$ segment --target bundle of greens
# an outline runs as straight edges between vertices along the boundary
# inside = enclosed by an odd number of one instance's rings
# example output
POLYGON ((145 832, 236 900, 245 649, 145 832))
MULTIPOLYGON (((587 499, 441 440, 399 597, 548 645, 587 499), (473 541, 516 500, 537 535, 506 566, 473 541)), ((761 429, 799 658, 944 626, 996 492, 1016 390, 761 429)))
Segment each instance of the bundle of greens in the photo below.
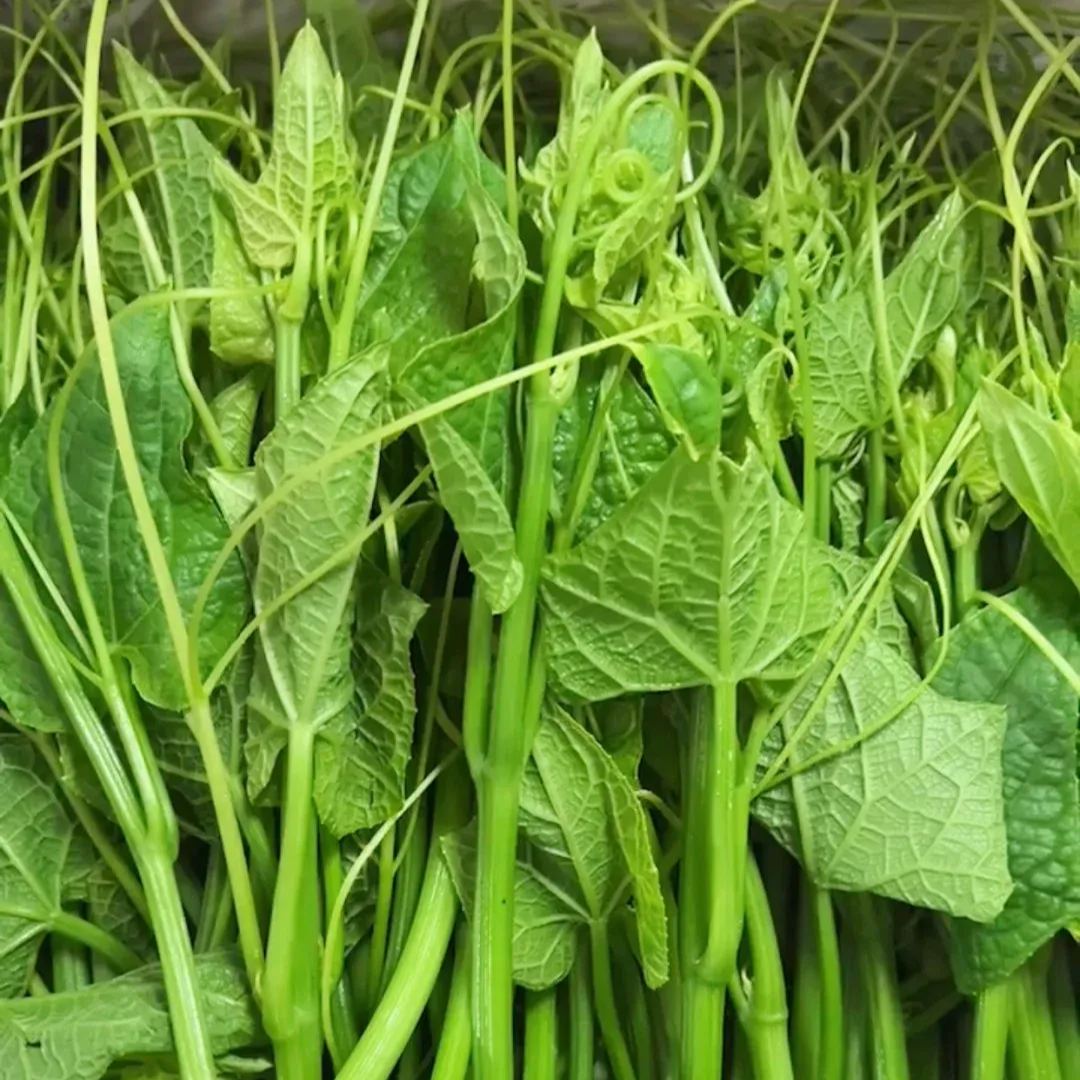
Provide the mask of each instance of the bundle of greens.
POLYGON ((186 51, 188 78, 108 35, 110 3, 94 0, 88 22, 16 0, 4 44, 5 111, 0 123, 0 1080, 275 1076, 281 1080, 651 1078, 1066 1080, 1080 1075, 1075 968, 1080 899, 1077 733, 1080 673, 1080 183, 1070 160, 1078 126, 1078 22, 991 0, 955 17, 883 4, 798 8, 621 6, 600 23, 542 0, 464 6, 417 0, 370 18, 351 0, 311 0, 306 25, 286 42, 271 28, 260 81, 238 79, 227 42, 202 44, 161 0, 168 56, 186 51))

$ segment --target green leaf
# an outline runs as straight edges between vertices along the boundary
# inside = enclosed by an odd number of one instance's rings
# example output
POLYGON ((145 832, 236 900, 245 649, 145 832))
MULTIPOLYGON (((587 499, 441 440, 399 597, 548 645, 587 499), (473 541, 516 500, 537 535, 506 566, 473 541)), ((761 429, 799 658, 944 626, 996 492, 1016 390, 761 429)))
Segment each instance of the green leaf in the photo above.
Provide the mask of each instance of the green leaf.
MULTIPOLYGON (((915 667, 915 656, 909 628, 894 597, 888 594, 879 603, 872 616, 870 629, 880 643, 889 647, 911 665, 915 667)), ((838 619, 847 600, 854 593, 874 568, 873 561, 838 549, 822 545, 820 549, 821 556, 837 576, 836 605, 833 617, 838 619)))
POLYGON ((357 688, 356 704, 335 716, 320 732, 316 745, 314 795, 321 821, 338 836, 377 825, 392 815, 402 803, 405 772, 411 749, 416 708, 414 680, 410 657, 411 640, 427 605, 411 591, 391 581, 374 567, 364 564, 357 577, 356 635, 353 644, 353 666, 357 688))
MULTIPOLYGON (((400 336, 393 343, 395 389, 409 410, 434 403, 512 368, 517 301, 524 281, 524 252, 481 179, 480 154, 473 134, 460 117, 451 132, 453 164, 464 181, 465 202, 461 209, 471 222, 473 253, 471 280, 480 291, 485 319, 473 327, 433 342, 416 353, 405 352, 400 336)), ((510 394, 508 390, 480 396, 442 415, 422 422, 420 428, 445 508, 453 520, 472 571, 479 580, 494 611, 505 611, 515 598, 522 582, 522 569, 517 558, 513 526, 504 500, 508 481, 510 394)))
POLYGON ((536 735, 521 792, 521 828, 533 848, 536 867, 568 896, 572 896, 591 921, 609 919, 628 892, 632 900, 641 964, 649 987, 661 986, 668 977, 667 926, 658 872, 653 861, 646 817, 633 786, 611 757, 585 729, 555 704, 548 704, 536 735))
POLYGON ((213 260, 212 285, 224 294, 212 296, 209 309, 210 348, 219 359, 232 364, 272 363, 275 355, 275 338, 273 325, 267 307, 267 297, 260 292, 260 280, 241 243, 237 227, 214 202, 212 209, 213 260))
POLYGON ((531 167, 522 169, 523 181, 522 198, 542 230, 552 228, 565 186, 573 166, 573 155, 581 146, 589 129, 595 122, 610 94, 604 75, 604 58, 594 29, 578 46, 568 86, 564 86, 560 101, 559 118, 555 138, 539 151, 531 167))
POLYGON ((210 402, 210 407, 226 447, 233 459, 244 465, 250 461, 252 443, 261 394, 261 383, 254 373, 250 373, 224 387, 210 402))
POLYGON ((0 581, 0 697, 15 723, 22 727, 41 732, 58 732, 64 730, 66 723, 64 710, 51 681, 28 636, 6 586, 0 581))
POLYGON ((1044 542, 1076 586, 1080 589, 1080 436, 1069 427, 1044 416, 1001 386, 985 380, 978 397, 979 419, 989 440, 992 457, 1005 486, 1038 531, 1044 542))
MULTIPOLYGON (((826 751, 841 751, 828 760, 809 767, 753 802, 753 811, 802 862, 811 878, 823 888, 875 893, 916 905, 984 921, 997 916, 1013 888, 1007 865, 1001 768, 1004 710, 994 705, 956 701, 920 685, 919 675, 893 650, 868 633, 844 664, 838 680, 799 742, 789 762, 792 769, 826 751), (897 716, 892 714, 918 692, 897 716)), ((791 738, 821 686, 824 673, 810 684, 782 719, 784 738, 791 738)), ((775 738, 762 760, 766 766, 780 746, 775 738)))
POLYGON ((16 735, 0 735, 0 789, 4 794, 0 804, 0 999, 21 995, 27 987, 42 937, 61 910, 61 887, 66 862, 73 837, 73 828, 54 792, 36 771, 35 753, 29 743, 16 735))
MULTIPOLYGON (((90 352, 74 369, 66 385, 16 456, 3 493, 6 502, 72 613, 80 611, 52 502, 59 493, 64 499, 91 596, 113 651, 130 661, 135 687, 151 704, 178 711, 186 706, 186 693, 152 573, 126 487, 96 355, 90 352), (51 491, 49 434, 56 425, 60 492, 51 491)), ((229 533, 207 492, 189 475, 183 450, 192 422, 190 403, 177 375, 165 308, 156 306, 122 312, 111 324, 125 404, 142 479, 183 613, 190 614, 200 587, 229 533)), ((240 559, 229 558, 211 590, 200 625, 199 648, 200 670, 204 675, 240 631, 247 611, 247 587, 240 559)))
POLYGON ((653 395, 670 431, 683 441, 689 455, 695 461, 718 444, 722 412, 721 389, 713 370, 700 355, 673 345, 647 344, 634 349, 653 395))
MULTIPOLYGON (((952 634, 949 650, 935 680, 935 688, 960 699, 998 703, 1007 710, 1003 763, 1009 869, 1016 886, 1000 915, 986 926, 960 919, 952 924, 951 942, 954 972, 961 991, 973 992, 1007 977, 1059 929, 1080 917, 1080 807, 1077 788, 1077 697, 1067 681, 1022 630, 996 609, 983 608, 962 622, 952 634)), ((1008 595, 1005 600, 1029 620, 1073 666, 1080 666, 1080 629, 1074 595, 1057 574, 1054 579, 1033 582, 1008 595)))
MULTIPOLYGON (((65 865, 61 899, 66 906, 78 902, 86 905, 85 917, 96 926, 111 934, 141 956, 153 956, 155 944, 151 930, 120 885, 115 876, 101 858, 86 834, 77 830, 65 865)), ((110 829, 114 842, 122 849, 122 838, 118 829, 110 829)))
POLYGON ((614 387, 605 392, 602 369, 597 364, 587 364, 581 368, 573 396, 560 413, 556 427, 553 459, 555 492, 560 500, 567 500, 593 425, 600 424, 599 443, 586 492, 587 497, 575 529, 575 539, 581 539, 601 525, 639 489, 668 459, 675 443, 655 403, 629 373, 622 373, 614 387), (602 417, 598 411, 606 399, 607 404, 602 417))
MULTIPOLYGON (((556 985, 568 975, 574 963, 582 922, 582 913, 571 908, 527 862, 519 860, 516 865, 514 888, 513 974, 515 982, 529 989, 540 990, 556 985)), ((461 829, 444 834, 441 840, 443 854, 466 912, 470 913, 475 893, 476 855, 476 823, 472 822, 461 829)))
POLYGON ((778 350, 773 350, 766 353, 750 372, 746 379, 746 396, 748 413, 756 431, 756 440, 767 461, 771 463, 777 452, 781 442, 791 434, 796 410, 788 382, 783 354, 778 350))
POLYGON ((148 113, 141 118, 155 195, 154 206, 157 212, 153 219, 162 256, 175 288, 188 288, 210 284, 213 246, 211 219, 213 166, 218 155, 191 118, 155 115, 176 105, 156 79, 118 42, 114 41, 118 83, 125 106, 130 110, 148 113))
MULTIPOLYGON (((159 967, 153 966, 78 991, 0 1002, 0 1057, 4 1062, 4 1076, 10 1080, 100 1080, 114 1062, 172 1058, 174 1047, 165 993, 159 967)), ((195 962, 212 1048, 218 1055, 262 1041, 254 1004, 249 996, 239 960, 228 952, 197 955, 195 962)))
MULTIPOLYGON (((392 168, 385 187, 358 306, 353 348, 360 348, 374 340, 391 340, 396 355, 410 361, 423 346, 463 333, 469 326, 470 283, 482 253, 478 249, 478 222, 475 218, 479 202, 477 186, 493 197, 492 165, 479 155, 468 119, 460 115, 445 136, 398 160, 392 168), (440 258, 431 258, 431 251, 439 251, 440 258)), ((514 248, 508 256, 496 250, 495 258, 504 258, 510 268, 524 257, 516 255, 516 241, 496 225, 488 222, 494 245, 514 248)))
MULTIPOLYGON (((230 458, 243 469, 250 461, 263 384, 258 372, 251 371, 229 383, 210 400, 209 406, 230 458)), ((207 476, 216 465, 216 458, 209 443, 199 430, 195 434, 192 451, 193 471, 198 475, 207 476)))
POLYGON ((359 550, 354 547, 369 518, 378 464, 377 445, 320 469, 313 466, 331 450, 377 426, 386 398, 385 358, 380 352, 359 358, 325 376, 277 424, 256 453, 256 491, 262 500, 288 476, 305 467, 310 471, 289 496, 263 516, 253 590, 257 614, 306 581, 306 587, 267 616, 259 631, 259 651, 252 691, 249 738, 246 746, 251 794, 258 797, 267 785, 290 728, 301 723, 317 730, 354 705, 355 683, 350 660, 353 585, 359 550))
POLYGON ((588 705, 584 707, 589 720, 589 727, 613 762, 635 788, 638 784, 638 771, 644 751, 643 738, 644 698, 629 696, 588 705))
POLYGON ((733 327, 725 348, 723 358, 725 372, 744 380, 760 365, 772 347, 770 337, 774 333, 777 307, 785 292, 786 279, 783 270, 775 269, 766 274, 762 279, 751 301, 733 327))
POLYGON ((554 682, 562 692, 578 700, 599 700, 632 691, 651 691, 757 678, 781 678, 793 675, 786 653, 821 630, 831 608, 830 576, 810 547, 801 513, 780 497, 760 459, 752 453, 741 466, 716 455, 694 463, 681 448, 619 511, 567 555, 550 559, 543 574, 548 656, 554 682))
POLYGON ((254 265, 267 269, 283 269, 294 261, 298 239, 309 232, 321 207, 347 194, 353 181, 352 159, 343 116, 343 83, 334 75, 315 29, 308 23, 297 33, 283 67, 277 90, 270 157, 259 180, 251 185, 222 162, 217 172, 240 227, 240 237, 254 265))
MULTIPOLYGON (((875 353, 875 336, 867 297, 861 292, 853 292, 839 299, 816 301, 807 311, 807 370, 804 376, 809 379, 816 451, 822 459, 841 458, 852 438, 859 432, 875 428, 883 422, 887 413, 887 397, 875 353)), ((805 431, 806 417, 800 415, 800 420, 805 431)))
POLYGON ((915 361, 925 354, 938 332, 961 303, 967 267, 967 233, 962 226, 965 213, 964 204, 959 192, 952 192, 940 206, 932 219, 908 247, 903 257, 884 282, 885 313, 897 386, 903 381, 915 361))

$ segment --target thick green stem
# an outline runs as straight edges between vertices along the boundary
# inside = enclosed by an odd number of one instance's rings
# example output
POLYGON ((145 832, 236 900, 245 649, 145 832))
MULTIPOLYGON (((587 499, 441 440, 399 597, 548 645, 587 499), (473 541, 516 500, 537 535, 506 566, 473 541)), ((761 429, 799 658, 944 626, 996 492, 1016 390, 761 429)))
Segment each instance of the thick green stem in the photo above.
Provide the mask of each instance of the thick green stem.
MULTIPOLYGON (((327 1041, 335 1069, 341 1068, 358 1039, 355 1005, 348 980, 340 977, 330 1000, 330 1030, 327 1041)), ((319 826, 319 851, 324 895, 327 899, 326 908, 332 907, 333 900, 339 893, 344 882, 340 845, 336 837, 326 828, 319 826)), ((344 943, 334 967, 340 971, 344 970, 344 943)), ((325 948, 327 929, 324 923, 323 934, 325 948)))
POLYGON ((1047 955, 1045 951, 1037 954, 1009 978, 1009 1030, 1008 1057, 1013 1080, 1064 1080, 1058 1059, 1047 989, 1047 955))
POLYGON ((558 406, 543 387, 534 390, 528 425, 517 527, 517 552, 523 568, 523 587, 503 623, 496 665, 487 748, 478 782, 478 858, 472 939, 473 957, 471 1000, 473 1013, 474 1065, 478 1080, 503 1080, 513 1072, 512 1009, 513 894, 516 864, 518 810, 521 778, 528 751, 526 733, 532 726, 532 718, 526 715, 540 568, 544 550, 552 474, 552 448, 558 406))
POLYGON ((815 494, 815 504, 812 509, 814 517, 814 534, 825 543, 830 542, 833 468, 831 461, 819 461, 817 465, 817 484, 815 494))
POLYGON ((457 944, 449 995, 438 1043, 438 1048, 432 1072, 432 1080, 464 1080, 467 1074, 471 1047, 471 1037, 469 999, 469 959, 470 953, 465 940, 461 938, 457 944))
POLYGON ((976 534, 973 539, 962 544, 954 550, 953 561, 953 578, 956 610, 955 616, 958 621, 969 608, 979 587, 978 570, 978 538, 976 534))
POLYGON ((595 1069, 595 1060, 592 1004, 588 958, 586 949, 579 949, 577 958, 568 980, 569 1008, 569 1057, 567 1073, 568 1080, 593 1080, 595 1069))
POLYGON ((709 810, 707 849, 698 850, 691 848, 684 853, 684 859, 707 858, 706 884, 710 897, 705 952, 696 961, 704 977, 724 986, 735 969, 736 957, 742 936, 745 894, 744 879, 747 856, 748 792, 740 777, 740 751, 737 727, 735 682, 721 682, 713 687, 713 725, 709 738, 705 797, 709 810))
POLYGON ((204 1010, 195 970, 194 958, 170 856, 167 852, 149 850, 138 853, 138 866, 150 911, 172 1023, 172 1033, 182 1077, 186 1080, 215 1080, 217 1073, 213 1058, 208 1030, 203 1019, 204 1010))
POLYGON ((627 1013, 629 1040, 634 1060, 636 1077, 649 1076, 656 1074, 653 1026, 640 969, 635 956, 628 947, 617 950, 615 961, 615 976, 622 991, 622 1000, 627 1013))
POLYGON ((719 1072, 723 1051, 723 1024, 726 984, 713 977, 699 962, 705 950, 709 927, 711 889, 714 881, 710 859, 699 856, 710 851, 714 811, 712 777, 714 718, 709 692, 704 690, 695 693, 689 721, 689 736, 684 752, 684 836, 679 888, 679 961, 681 982, 679 1080, 715 1080, 719 1072))
POLYGON ((975 1002, 975 1013, 969 1076, 971 1080, 1004 1080, 1005 1072, 1009 1017, 1009 989, 1006 981, 987 988, 979 993, 975 1002))
POLYGON ((941 1052, 942 1032, 940 1026, 934 1025, 912 1037, 909 1044, 909 1053, 912 1071, 920 1080, 941 1080, 941 1052))
POLYGON ((314 741, 315 733, 309 725, 297 724, 290 732, 287 756, 280 863, 272 913, 263 983, 263 1022, 274 1047, 278 1080, 317 1080, 321 1075, 321 1027, 319 993, 319 959, 320 949, 316 825, 312 797, 314 741))
POLYGON ((1070 953, 1076 946, 1062 933, 1053 945, 1053 957, 1050 972, 1050 1003, 1060 1068, 1063 1077, 1073 1078, 1080 1077, 1080 1015, 1078 1015, 1076 977, 1070 969, 1070 953))
POLYGON ((814 889, 808 878, 802 877, 799 893, 797 949, 795 963, 793 994, 792 1046, 795 1067, 799 1076, 817 1076, 822 1031, 821 1014, 821 966, 816 929, 814 889))
POLYGON ((427 819, 421 812, 416 818, 411 830, 406 833, 404 850, 399 850, 396 857, 397 868, 394 877, 394 890, 389 929, 383 966, 383 987, 396 969, 414 919, 425 873, 427 845, 427 819))
POLYGON ((422 1015, 443 964, 452 938, 458 907, 457 896, 441 850, 441 838, 448 831, 461 826, 467 813, 468 789, 462 768, 454 767, 441 777, 437 786, 435 821, 424 880, 414 919, 400 959, 363 1034, 338 1076, 338 1080, 382 1080, 392 1072, 422 1015))
POLYGON ((617 1080, 634 1080, 635 1074, 634 1068, 623 1032, 613 986, 609 937, 606 923, 598 920, 590 925, 590 952, 595 1010, 605 1050, 612 1073, 617 1080))
POLYGON ((262 931, 239 823, 235 812, 229 772, 222 755, 209 705, 205 697, 201 696, 192 702, 188 718, 189 726, 198 744, 215 814, 223 856, 228 874, 229 884, 237 919, 241 949, 248 977, 253 987, 259 988, 263 966, 262 931))
POLYGON ((384 967, 393 895, 393 887, 395 872, 395 835, 392 829, 380 844, 378 863, 378 880, 367 968, 367 981, 366 990, 361 1006, 364 1016, 371 1016, 378 1002, 380 990, 383 983, 384 967))
POLYGON ((870 536, 883 524, 886 518, 887 488, 887 474, 883 432, 881 428, 876 428, 870 432, 868 443, 867 470, 867 498, 866 535, 870 536))
POLYGON ((89 955, 83 946, 59 934, 53 934, 50 944, 52 967, 52 988, 54 993, 79 990, 91 981, 89 955))
POLYGON ((866 894, 852 894, 848 900, 852 924, 858 945, 858 954, 864 993, 867 997, 870 1029, 877 1076, 882 1080, 908 1080, 910 1074, 906 1046, 906 1040, 895 967, 895 949, 892 937, 891 921, 885 902, 866 894))
POLYGON ((746 864, 746 926, 750 952, 752 984, 744 1029, 748 1040, 756 1080, 793 1080, 793 1072, 787 1030, 788 1013, 784 972, 767 895, 755 860, 748 856, 746 864))
POLYGON ((274 398, 275 420, 278 421, 287 414, 299 400, 301 385, 301 356, 302 322, 279 314, 277 329, 274 365, 274 398))
POLYGON ((555 1080, 556 1076, 558 1033, 557 1003, 555 987, 530 992, 526 993, 525 1024, 524 1068, 523 1080, 555 1080))
POLYGON ((839 945, 832 899, 828 891, 808 883, 812 908, 818 970, 819 1002, 820 1007, 817 1070, 814 1075, 819 1080, 840 1080, 843 1072, 845 1028, 842 976, 839 945))

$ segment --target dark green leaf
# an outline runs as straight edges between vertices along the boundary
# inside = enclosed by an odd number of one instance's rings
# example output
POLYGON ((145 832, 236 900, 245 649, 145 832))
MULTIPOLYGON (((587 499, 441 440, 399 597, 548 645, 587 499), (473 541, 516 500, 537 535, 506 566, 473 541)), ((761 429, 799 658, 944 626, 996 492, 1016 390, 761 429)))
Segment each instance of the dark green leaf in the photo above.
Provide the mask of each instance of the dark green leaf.
MULTIPOLYGON (((935 680, 935 688, 960 699, 998 703, 1007 709, 1003 764, 1009 868, 1016 885, 1001 914, 986 926, 959 919, 952 924, 953 968, 961 990, 971 993, 1007 977, 1060 928, 1080 916, 1080 806, 1077 793, 1076 750, 1078 703, 1076 693, 1036 645, 1000 611, 984 607, 960 624, 953 633, 944 662, 935 680)), ((1072 665, 1080 667, 1080 628, 1074 595, 1059 573, 1010 593, 1005 599, 1035 626, 1072 665)))
MULTIPOLYGON (((144 545, 123 477, 96 354, 90 354, 75 368, 68 383, 14 459, 4 498, 72 612, 80 612, 54 511, 53 498, 62 494, 97 614, 115 651, 131 663, 136 687, 149 702, 178 711, 186 705, 186 693, 144 545), (62 489, 53 493, 48 473, 50 427, 57 426, 57 461, 62 489)), ((164 307, 126 311, 112 321, 112 334, 140 471, 182 609, 190 615, 198 590, 229 533, 209 496, 189 475, 182 450, 191 426, 191 406, 178 378, 164 307)), ((231 642, 245 620, 247 587, 239 558, 230 558, 212 589, 200 623, 199 656, 204 674, 231 642)))

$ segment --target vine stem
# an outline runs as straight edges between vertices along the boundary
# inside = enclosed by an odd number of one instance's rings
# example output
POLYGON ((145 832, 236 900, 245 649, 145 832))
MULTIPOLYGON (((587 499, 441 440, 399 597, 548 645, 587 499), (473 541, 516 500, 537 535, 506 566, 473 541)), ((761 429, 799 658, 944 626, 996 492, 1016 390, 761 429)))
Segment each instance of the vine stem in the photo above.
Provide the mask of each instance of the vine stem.
MULTIPOLYGON (((146 493, 143 488, 126 413, 111 332, 102 277, 97 220, 97 131, 100 95, 101 57, 109 0, 94 0, 87 29, 81 125, 80 184, 80 207, 87 302, 98 348, 102 381, 117 442, 118 454, 140 532, 147 541, 148 554, 171 628, 184 625, 146 493), (169 586, 163 591, 162 573, 169 586), (168 595, 174 602, 170 610, 168 595)), ((194 959, 172 867, 172 854, 150 843, 137 856, 159 947, 174 1037, 181 1073, 189 1080, 211 1080, 217 1074, 195 972, 194 959)), ((176 656, 183 662, 187 650, 179 648, 176 656)))

